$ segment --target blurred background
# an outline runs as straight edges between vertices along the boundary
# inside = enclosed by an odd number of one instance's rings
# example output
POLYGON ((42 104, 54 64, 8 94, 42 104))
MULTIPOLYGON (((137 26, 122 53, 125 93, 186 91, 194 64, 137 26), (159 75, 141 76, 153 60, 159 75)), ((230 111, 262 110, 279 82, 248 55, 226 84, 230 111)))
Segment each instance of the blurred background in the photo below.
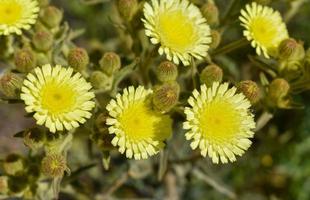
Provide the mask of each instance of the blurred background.
MULTIPOLYGON (((154 199, 223 200, 227 199, 250 200, 310 200, 310 92, 305 92, 296 96, 296 101, 303 105, 305 109, 285 110, 278 110, 271 114, 270 120, 255 136, 252 147, 236 163, 221 165, 212 165, 209 159, 202 158, 190 150, 189 143, 184 141, 184 134, 179 124, 174 125, 180 130, 175 132, 173 138, 168 143, 169 152, 174 152, 178 157, 170 158, 168 152, 146 161, 129 161, 115 151, 112 155, 109 171, 102 167, 102 153, 95 150, 94 155, 89 155, 82 150, 89 148, 87 137, 81 130, 77 137, 70 155, 69 165, 74 170, 86 165, 87 170, 72 177, 67 177, 66 181, 71 183, 76 192, 74 196, 62 193, 60 199, 102 199, 112 193, 114 199, 154 199), (163 167, 160 163, 164 156, 169 156, 168 165, 163 167), (163 178, 159 170, 166 169, 163 178)), ((118 38, 122 36, 119 26, 120 21, 114 0, 52 0, 51 3, 64 11, 65 20, 69 23, 71 28, 84 31, 83 35, 75 40, 76 44, 87 49, 94 64, 96 64, 104 51, 114 51, 124 56, 127 51, 117 48, 118 38)), ((27 153, 22 141, 12 137, 15 133, 29 127, 33 126, 33 120, 24 117, 23 105, 8 105, 0 104, 0 153, 2 157, 8 153, 27 153)), ((234 80, 257 79, 258 75, 258 69, 253 69, 245 54, 254 52, 252 48, 246 47, 236 52, 230 53, 221 64, 227 76, 232 76, 234 80)), ((310 45, 310 0, 306 1, 291 18, 287 24, 290 35, 304 42, 306 49, 310 45)), ((237 19, 238 11, 231 17, 231 22, 224 34, 221 45, 241 38, 242 30, 237 19)), ((273 0, 271 5, 283 13, 290 9, 287 0, 273 0)), ((218 0, 216 2, 222 15, 232 0, 218 0)), ((238 5, 240 8, 249 1, 245 0, 240 0, 238 5)), ((200 5, 204 0, 192 1, 200 5)))

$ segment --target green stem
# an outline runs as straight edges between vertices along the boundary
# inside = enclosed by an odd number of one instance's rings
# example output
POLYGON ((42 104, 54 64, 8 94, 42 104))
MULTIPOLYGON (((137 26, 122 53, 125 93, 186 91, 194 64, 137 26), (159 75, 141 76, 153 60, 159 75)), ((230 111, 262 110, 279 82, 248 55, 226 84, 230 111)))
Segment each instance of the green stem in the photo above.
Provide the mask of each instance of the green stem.
POLYGON ((213 56, 221 54, 225 54, 235 50, 239 48, 243 47, 249 44, 249 42, 245 39, 247 38, 243 38, 228 44, 220 48, 215 50, 212 54, 213 56))

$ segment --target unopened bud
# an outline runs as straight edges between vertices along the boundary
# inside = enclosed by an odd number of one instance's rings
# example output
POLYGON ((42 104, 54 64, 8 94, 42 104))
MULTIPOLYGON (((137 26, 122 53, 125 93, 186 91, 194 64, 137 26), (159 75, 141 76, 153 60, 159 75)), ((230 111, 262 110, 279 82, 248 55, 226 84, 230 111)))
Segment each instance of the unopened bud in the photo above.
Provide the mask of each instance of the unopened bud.
POLYGON ((211 50, 212 49, 216 49, 219 45, 221 41, 221 35, 218 31, 214 30, 211 30, 211 35, 212 41, 210 45, 211 50))
POLYGON ((256 82, 249 80, 245 80, 247 81, 241 81, 238 85, 238 90, 242 92, 249 100, 252 104, 254 104, 258 102, 260 97, 260 90, 256 82))
POLYGON ((276 78, 278 79, 274 79, 269 86, 269 95, 271 102, 277 105, 288 95, 290 89, 290 85, 289 84, 286 80, 281 78, 276 78))
POLYGON ((36 67, 36 57, 32 50, 28 49, 22 49, 16 52, 15 57, 14 57, 16 68, 17 70, 21 72, 29 72, 34 68, 36 67))
POLYGON ((58 27, 63 17, 63 12, 57 8, 53 6, 49 6, 43 9, 42 14, 41 18, 44 24, 45 24, 50 28, 58 27))
POLYGON ((36 149, 41 148, 43 145, 45 140, 45 136, 43 132, 39 129, 38 128, 34 128, 30 130, 29 130, 24 133, 24 144, 31 149, 35 150, 36 149))
POLYGON ((106 74, 110 76, 114 74, 116 72, 121 68, 121 61, 120 56, 113 52, 108 52, 104 54, 99 62, 101 68, 106 74))
POLYGON ((158 80, 162 82, 166 82, 175 81, 178 75, 178 71, 177 67, 174 63, 167 61, 165 61, 161 63, 160 64, 156 69, 156 73, 158 80))
POLYGON ((137 0, 118 0, 118 5, 117 3, 118 9, 118 10, 122 18, 127 21, 131 21, 131 20, 135 14, 137 10, 138 6, 138 4, 137 0))
POLYGON ((217 26, 219 23, 219 12, 217 7, 214 3, 208 2, 209 3, 205 3, 202 7, 201 10, 204 17, 206 18, 207 22, 210 26, 217 26))
POLYGON ((43 158, 41 165, 42 173, 46 175, 54 178, 57 177, 62 177, 67 169, 66 159, 62 155, 58 154, 50 154, 43 158))
POLYGON ((221 82, 223 77, 223 73, 222 69, 219 66, 212 64, 204 68, 200 75, 200 80, 202 84, 206 84, 209 88, 213 83, 214 82, 221 82))
POLYGON ((305 51, 303 45, 298 42, 294 39, 293 38, 289 38, 282 41, 279 46, 279 56, 281 59, 288 60, 294 60, 298 61, 302 60, 305 56, 305 51))
POLYGON ((177 104, 179 97, 180 88, 178 84, 176 83, 165 83, 165 84, 155 87, 153 95, 153 104, 155 109, 161 112, 167 112, 169 111, 177 104))
POLYGON ((88 54, 86 50, 82 48, 73 48, 75 49, 71 49, 68 55, 68 62, 69 66, 70 66, 76 70, 81 72, 81 71, 85 70, 87 66, 89 63, 89 58, 88 54))
POLYGON ((37 50, 45 52, 51 49, 51 48, 53 44, 53 37, 51 33, 47 31, 41 30, 35 33, 32 39, 32 42, 34 46, 37 50))
POLYGON ((9 190, 8 187, 8 177, 6 176, 0 176, 0 194, 7 194, 9 190))
POLYGON ((24 165, 22 157, 17 154, 9 154, 6 158, 3 163, 3 168, 6 174, 10 175, 14 175, 13 176, 21 173, 24 169, 24 165))
POLYGON ((49 64, 50 62, 48 57, 49 56, 44 53, 40 53, 40 52, 36 54, 37 62, 37 66, 42 66, 46 64, 49 64))
POLYGON ((2 75, 0 79, 0 90, 6 97, 11 98, 19 98, 20 89, 21 89, 23 83, 23 79, 19 76, 17 74, 11 73, 10 72, 2 75))
POLYGON ((97 89, 102 89, 104 91, 108 91, 112 88, 113 82, 113 77, 109 76, 104 73, 100 71, 94 71, 91 75, 90 77, 90 81, 93 87, 97 89))

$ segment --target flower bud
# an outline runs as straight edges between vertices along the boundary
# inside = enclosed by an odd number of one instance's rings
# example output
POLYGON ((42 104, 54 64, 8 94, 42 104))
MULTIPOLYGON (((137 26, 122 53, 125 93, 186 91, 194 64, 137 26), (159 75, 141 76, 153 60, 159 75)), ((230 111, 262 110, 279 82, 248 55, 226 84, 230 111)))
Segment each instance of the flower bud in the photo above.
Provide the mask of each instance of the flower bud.
POLYGON ((41 148, 43 146, 45 139, 45 135, 41 130, 37 128, 35 128, 25 131, 23 141, 24 139, 24 144, 31 149, 33 149, 33 150, 41 148))
POLYGON ((122 18, 127 21, 131 21, 131 20, 135 14, 137 10, 138 6, 138 4, 137 0, 118 0, 118 5, 117 3, 118 9, 118 10, 122 18))
POLYGON ((34 35, 32 39, 32 42, 35 48, 39 51, 41 51, 45 52, 51 49, 51 48, 53 44, 53 37, 51 33, 47 31, 41 30, 42 31, 37 31, 34 35))
POLYGON ((252 104, 254 104, 258 102, 260 97, 260 90, 256 82, 249 80, 244 80, 246 81, 241 81, 238 85, 238 90, 242 92, 249 100, 252 104))
POLYGON ((19 76, 16 74, 12 73, 8 72, 10 73, 3 74, 0 79, 0 91, 8 98, 19 98, 20 89, 21 89, 23 83, 23 79, 19 76))
POLYGON ((48 57, 49 56, 44 53, 38 53, 36 54, 37 60, 37 66, 42 66, 46 64, 49 64, 50 62, 48 57))
POLYGON ((62 177, 64 174, 65 170, 67 170, 67 167, 66 160, 63 155, 57 154, 50 154, 43 158, 41 165, 42 173, 46 175, 47 176, 55 178, 56 177, 62 177))
POLYGON ((221 41, 221 35, 218 31, 214 30, 211 30, 211 35, 212 41, 210 45, 211 50, 212 49, 216 49, 219 45, 221 41))
POLYGON ((204 68, 200 75, 200 80, 202 84, 206 84, 209 88, 213 83, 214 82, 221 82, 223 77, 223 73, 222 69, 218 66, 214 64, 211 64, 204 68))
POLYGON ((155 87, 153 95, 153 104, 155 109, 159 111, 164 113, 169 111, 177 104, 179 97, 180 88, 178 84, 175 82, 173 83, 166 83, 162 85, 155 87))
POLYGON ((75 49, 71 49, 68 55, 68 63, 71 67, 80 72, 86 69, 86 68, 89 63, 89 58, 88 54, 86 50, 82 48, 73 48, 75 49))
POLYGON ((9 192, 8 185, 8 177, 6 176, 0 176, 0 194, 7 194, 9 192))
POLYGON ((113 52, 108 52, 106 53, 105 53, 99 62, 101 68, 106 74, 110 76, 114 74, 116 72, 121 68, 121 61, 120 56, 113 52))
POLYGON ((111 90, 113 83, 113 77, 110 77, 108 76, 104 73, 100 71, 95 71, 91 74, 90 79, 90 81, 94 88, 99 89, 103 89, 101 90, 107 91, 111 90))
POLYGON ((174 63, 167 61, 165 61, 161 63, 160 64, 156 69, 156 73, 158 80, 162 82, 166 82, 175 81, 178 75, 178 71, 177 67, 174 63))
POLYGON ((17 154, 9 154, 6 158, 3 163, 3 168, 6 174, 10 175, 14 175, 13 176, 21 173, 24 169, 24 165, 22 157, 17 154))
POLYGON ((290 89, 290 85, 289 84, 286 80, 281 78, 277 78, 272 81, 269 86, 269 97, 273 104, 278 105, 288 94, 290 89))
POLYGON ((293 38, 289 38, 282 41, 279 46, 279 56, 281 59, 288 60, 294 60, 298 61, 302 60, 305 56, 305 51, 303 45, 299 43, 294 39, 293 38))
POLYGON ((15 57, 14 57, 16 68, 17 70, 21 72, 30 72, 35 66, 36 68, 36 57, 32 50, 28 49, 22 49, 16 52, 15 57))
POLYGON ((203 15, 206 19, 208 24, 211 26, 217 26, 219 23, 219 12, 217 7, 214 3, 210 2, 208 2, 204 4, 201 9, 203 15))
POLYGON ((44 7, 44 11, 43 9, 41 19, 44 24, 45 24, 50 28, 58 27, 63 17, 63 12, 57 8, 53 6, 49 6, 45 8, 44 7))

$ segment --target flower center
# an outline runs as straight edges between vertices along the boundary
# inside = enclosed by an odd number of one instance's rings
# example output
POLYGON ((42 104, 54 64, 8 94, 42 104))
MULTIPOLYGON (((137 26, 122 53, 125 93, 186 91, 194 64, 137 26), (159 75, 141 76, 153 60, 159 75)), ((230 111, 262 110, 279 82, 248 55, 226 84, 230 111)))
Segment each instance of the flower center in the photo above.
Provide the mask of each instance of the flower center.
POLYGON ((68 112, 74 108, 76 104, 76 94, 73 88, 73 87, 68 84, 64 84, 58 83, 54 81, 51 81, 46 83, 43 87, 41 91, 41 100, 43 108, 48 110, 51 114, 59 114, 63 113, 68 112))
POLYGON ((176 51, 183 52, 187 50, 192 47, 197 39, 197 33, 195 32, 195 28, 192 21, 189 20, 187 15, 181 11, 166 11, 168 12, 163 12, 159 15, 158 24, 158 28, 162 44, 176 51))
POLYGON ((254 18, 250 26, 250 27, 253 33, 253 38, 260 43, 268 48, 268 47, 272 47, 278 44, 275 44, 277 41, 274 39, 278 38, 278 30, 277 32, 278 27, 274 25, 274 23, 270 20, 263 17, 257 17, 255 20, 254 18))
POLYGON ((23 10, 22 5, 21 5, 17 2, 14 0, 10 1, 0 2, 0 25, 2 24, 11 25, 17 22, 22 16, 22 12, 23 10))
POLYGON ((129 139, 137 142, 150 139, 155 139, 166 138, 167 134, 171 128, 171 121, 169 117, 165 116, 159 114, 154 112, 151 108, 148 102, 140 101, 141 102, 136 102, 125 109, 123 113, 120 115, 119 120, 122 129, 125 133, 128 138, 129 139))
POLYGON ((236 109, 229 102, 223 101, 218 101, 214 100, 216 101, 206 104, 205 106, 201 111, 201 116, 199 120, 201 130, 203 135, 206 139, 215 143, 221 143, 225 141, 229 141, 229 140, 234 138, 239 131, 240 123, 241 125, 240 115, 236 109))

